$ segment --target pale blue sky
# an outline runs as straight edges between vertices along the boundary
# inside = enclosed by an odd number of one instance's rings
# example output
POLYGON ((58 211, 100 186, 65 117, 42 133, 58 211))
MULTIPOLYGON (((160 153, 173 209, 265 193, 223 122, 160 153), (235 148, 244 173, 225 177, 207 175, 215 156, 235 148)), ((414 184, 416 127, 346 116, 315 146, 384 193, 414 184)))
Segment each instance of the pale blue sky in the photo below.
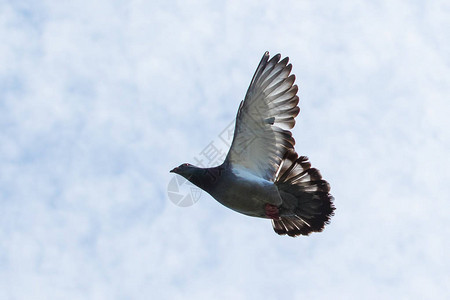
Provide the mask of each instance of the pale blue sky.
POLYGON ((251 298, 328 299, 449 299, 449 242, 450 148, 450 38, 450 7, 447 1, 344 1, 99 1, 0 1, 0 299, 247 299, 251 298), (227 209, 205 194, 190 208, 179 208, 167 199, 167 185, 173 177, 168 171, 183 162, 190 162, 232 122, 259 60, 265 51, 290 57, 299 90, 301 112, 293 133, 299 155, 307 155, 330 183, 337 210, 325 232, 294 239, 275 235, 268 220, 249 218, 227 209))

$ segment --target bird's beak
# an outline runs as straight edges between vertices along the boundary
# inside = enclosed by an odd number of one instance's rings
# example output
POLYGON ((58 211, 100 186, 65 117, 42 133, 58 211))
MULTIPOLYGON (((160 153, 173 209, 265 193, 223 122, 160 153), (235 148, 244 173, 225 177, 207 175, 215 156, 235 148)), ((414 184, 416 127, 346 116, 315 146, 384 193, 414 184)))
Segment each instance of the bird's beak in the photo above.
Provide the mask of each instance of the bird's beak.
POLYGON ((172 173, 176 173, 176 172, 178 168, 179 167, 177 167, 173 169, 169 172, 172 173))

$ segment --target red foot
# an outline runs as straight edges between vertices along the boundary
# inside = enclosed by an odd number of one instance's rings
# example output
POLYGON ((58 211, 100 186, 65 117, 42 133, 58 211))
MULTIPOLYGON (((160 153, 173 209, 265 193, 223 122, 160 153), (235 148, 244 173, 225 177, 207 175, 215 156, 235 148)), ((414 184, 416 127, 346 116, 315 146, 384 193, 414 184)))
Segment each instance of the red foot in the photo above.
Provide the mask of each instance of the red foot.
POLYGON ((265 212, 266 216, 272 219, 279 219, 279 212, 278 207, 270 204, 265 204, 265 212))

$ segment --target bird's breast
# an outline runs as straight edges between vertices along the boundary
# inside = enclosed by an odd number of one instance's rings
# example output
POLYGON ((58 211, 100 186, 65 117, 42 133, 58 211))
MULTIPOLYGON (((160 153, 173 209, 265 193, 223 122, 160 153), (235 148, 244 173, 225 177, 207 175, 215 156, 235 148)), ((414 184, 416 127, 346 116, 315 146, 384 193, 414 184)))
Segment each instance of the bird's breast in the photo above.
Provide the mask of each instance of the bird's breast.
POLYGON ((238 212, 248 215, 258 217, 266 217, 264 208, 267 203, 278 206, 281 205, 282 200, 274 183, 257 176, 250 172, 244 169, 231 169, 226 175, 221 178, 216 190, 212 195, 217 201, 230 208, 238 212))

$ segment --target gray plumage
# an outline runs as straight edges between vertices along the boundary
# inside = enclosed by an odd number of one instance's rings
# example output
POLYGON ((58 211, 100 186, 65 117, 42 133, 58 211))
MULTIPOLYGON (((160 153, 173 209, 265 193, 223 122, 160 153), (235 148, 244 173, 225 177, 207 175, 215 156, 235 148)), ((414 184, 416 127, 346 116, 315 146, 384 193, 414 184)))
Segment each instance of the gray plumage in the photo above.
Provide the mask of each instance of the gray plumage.
POLYGON ((313 168, 305 156, 298 157, 294 148, 295 142, 290 131, 295 126, 295 118, 300 110, 298 106, 299 99, 297 95, 298 87, 294 84, 295 76, 290 74, 292 67, 287 57, 280 61, 280 53, 269 59, 269 53, 266 52, 257 68, 244 99, 239 106, 232 145, 223 164, 212 168, 199 168, 185 163, 171 171, 184 177, 207 192, 220 203, 240 213, 251 216, 271 219, 275 232, 281 235, 286 234, 290 236, 306 235, 315 231, 322 231, 334 212, 333 198, 329 193, 329 184, 323 180, 319 171, 313 168))

